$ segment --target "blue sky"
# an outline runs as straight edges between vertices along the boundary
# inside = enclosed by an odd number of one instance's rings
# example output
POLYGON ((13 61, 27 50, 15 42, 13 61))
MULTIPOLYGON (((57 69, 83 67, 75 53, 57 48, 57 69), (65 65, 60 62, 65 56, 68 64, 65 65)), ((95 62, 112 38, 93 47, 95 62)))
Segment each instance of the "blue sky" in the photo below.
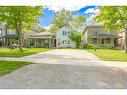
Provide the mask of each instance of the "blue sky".
MULTIPOLYGON (((44 16, 41 18, 40 19, 41 24, 40 25, 44 27, 49 27, 47 26, 51 25, 52 20, 55 14, 58 10, 59 9, 55 10, 57 9, 52 9, 47 7, 45 8, 44 8, 42 12, 43 12, 44 16)), ((89 18, 93 15, 97 14, 98 10, 98 6, 86 6, 84 7, 83 7, 77 10, 72 10, 72 12, 78 15, 82 15, 88 18, 89 18)))

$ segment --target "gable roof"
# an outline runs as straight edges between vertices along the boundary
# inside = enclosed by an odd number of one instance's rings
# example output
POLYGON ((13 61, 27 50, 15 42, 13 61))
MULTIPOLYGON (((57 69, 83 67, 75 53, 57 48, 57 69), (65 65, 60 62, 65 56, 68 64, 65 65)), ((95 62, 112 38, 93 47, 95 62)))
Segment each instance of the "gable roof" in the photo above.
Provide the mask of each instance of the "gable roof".
POLYGON ((55 31, 57 32, 65 28, 70 28, 68 29, 74 30, 72 28, 68 26, 65 26, 55 31))

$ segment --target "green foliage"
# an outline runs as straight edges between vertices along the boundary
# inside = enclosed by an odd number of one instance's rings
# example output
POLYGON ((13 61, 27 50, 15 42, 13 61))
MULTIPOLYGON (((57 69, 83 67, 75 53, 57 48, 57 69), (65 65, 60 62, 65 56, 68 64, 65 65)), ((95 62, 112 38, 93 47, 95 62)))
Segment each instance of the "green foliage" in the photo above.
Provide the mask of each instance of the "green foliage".
POLYGON ((89 49, 117 49, 115 47, 111 46, 99 46, 92 44, 86 44, 82 46, 84 47, 82 48, 89 49))
POLYGON ((19 44, 19 48, 22 52, 23 43, 23 39, 22 35, 23 33, 21 32, 28 30, 36 24, 37 24, 39 17, 42 16, 42 7, 38 6, 34 7, 36 6, 1 6, 0 9, 0 22, 5 22, 7 23, 7 27, 12 29, 16 30, 16 31, 18 35, 19 44))
POLYGON ((126 61, 127 63, 127 53, 124 53, 123 50, 107 49, 99 49, 95 51, 91 49, 86 49, 87 51, 92 53, 99 57, 100 59, 108 61, 126 61))
POLYGON ((104 6, 99 8, 100 12, 95 18, 95 19, 99 24, 99 22, 103 22, 105 27, 109 30, 112 31, 118 31, 119 33, 120 29, 121 29, 125 28, 125 24, 127 24, 127 6, 104 6))
POLYGON ((24 51, 20 52, 19 49, 10 49, 4 48, 0 48, 0 57, 21 57, 34 54, 41 52, 43 52, 48 51, 53 49, 50 48, 27 48, 22 50, 24 51))
POLYGON ((50 31, 55 32, 56 30, 65 26, 69 26, 69 21, 70 23, 72 13, 69 11, 63 9, 62 11, 57 12, 53 19, 52 23, 52 27, 51 27, 50 31))
POLYGON ((86 20, 86 18, 84 16, 80 15, 75 15, 77 16, 73 16, 71 23, 71 26, 77 29, 78 28, 84 25, 84 23, 86 20))
POLYGON ((30 62, 26 62, 14 61, 4 61, 0 60, 0 76, 5 74, 10 73, 22 67, 33 63, 30 62))
POLYGON ((63 28, 61 27, 67 26, 74 27, 76 29, 80 27, 81 26, 83 26, 83 24, 86 20, 86 18, 84 16, 80 15, 75 15, 71 12, 66 10, 62 10, 62 11, 57 12, 53 19, 52 24, 50 31, 53 32, 54 32, 58 29, 63 28))
POLYGON ((126 30, 125 31, 125 52, 127 52, 127 26, 126 28, 127 20, 127 6, 104 6, 99 8, 100 12, 94 19, 95 19, 98 24, 99 22, 103 23, 104 27, 111 31, 116 32, 118 32, 122 29, 126 30))
POLYGON ((76 48, 79 48, 81 46, 82 42, 83 34, 81 32, 73 31, 72 31, 69 37, 72 41, 76 43, 76 48))
POLYGON ((38 6, 37 7, 29 6, 1 6, 0 9, 0 22, 7 22, 9 28, 14 29, 16 29, 18 26, 20 22, 22 25, 22 30, 28 30, 38 22, 38 19, 41 15, 42 17, 42 11, 41 13, 42 7, 38 6))

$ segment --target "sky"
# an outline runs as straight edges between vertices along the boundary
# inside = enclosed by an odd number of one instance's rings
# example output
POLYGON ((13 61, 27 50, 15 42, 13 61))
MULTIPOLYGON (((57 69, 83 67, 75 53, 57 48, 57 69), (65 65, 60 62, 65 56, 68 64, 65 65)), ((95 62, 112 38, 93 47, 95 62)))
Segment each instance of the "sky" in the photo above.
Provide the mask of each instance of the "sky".
POLYGON ((92 17, 98 13, 99 11, 99 6, 82 6, 78 7, 78 8, 74 6, 75 7, 71 6, 72 7, 67 6, 63 5, 65 6, 48 6, 44 7, 44 10, 43 8, 42 12, 44 15, 44 16, 40 18, 40 26, 44 27, 45 29, 49 29, 52 24, 51 25, 54 16, 56 12, 57 12, 63 9, 63 8, 67 10, 71 11, 76 14, 78 15, 82 15, 86 17, 87 19, 87 23, 92 23, 92 17))

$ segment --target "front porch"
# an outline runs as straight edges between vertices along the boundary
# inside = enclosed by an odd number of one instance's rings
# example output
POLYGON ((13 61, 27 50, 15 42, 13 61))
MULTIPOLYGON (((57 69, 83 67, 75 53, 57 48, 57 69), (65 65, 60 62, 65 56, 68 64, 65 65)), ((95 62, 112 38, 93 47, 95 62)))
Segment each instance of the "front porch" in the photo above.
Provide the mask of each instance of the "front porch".
POLYGON ((50 38, 30 38, 29 40, 30 44, 29 42, 30 46, 31 47, 52 47, 52 39, 50 38))
POLYGON ((113 38, 109 37, 107 38, 101 37, 103 38, 99 37, 99 38, 94 37, 90 37, 92 38, 88 38, 88 42, 89 44, 93 44, 99 46, 108 46, 117 47, 118 46, 117 42, 117 38, 113 38))
POLYGON ((40 32, 42 33, 38 33, 30 36, 28 40, 25 40, 25 42, 28 48, 29 47, 49 47, 50 48, 54 46, 54 43, 55 39, 53 37, 52 33, 48 32, 40 32))

